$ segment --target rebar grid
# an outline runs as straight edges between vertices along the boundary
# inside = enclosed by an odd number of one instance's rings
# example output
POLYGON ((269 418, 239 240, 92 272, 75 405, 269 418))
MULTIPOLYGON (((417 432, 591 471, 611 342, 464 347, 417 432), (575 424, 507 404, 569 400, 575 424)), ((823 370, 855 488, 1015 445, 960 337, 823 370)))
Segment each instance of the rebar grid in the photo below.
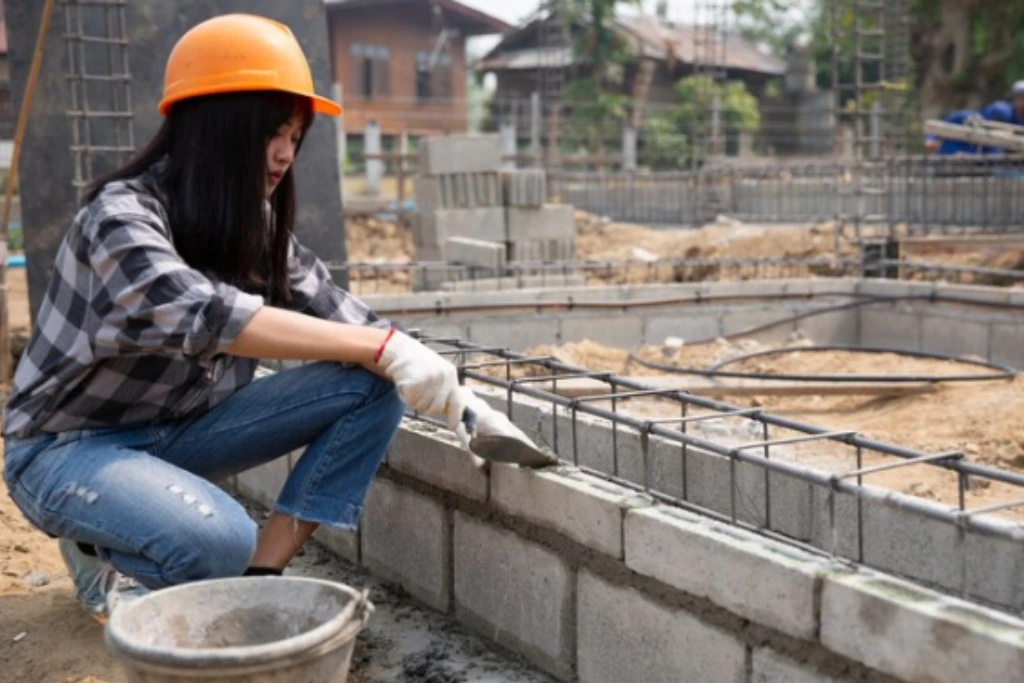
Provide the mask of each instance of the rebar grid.
POLYGON ((607 372, 595 372, 567 364, 550 356, 530 357, 497 347, 485 347, 453 338, 432 337, 415 331, 418 337, 457 364, 461 381, 470 380, 506 391, 506 412, 513 419, 517 396, 532 399, 539 406, 550 406, 550 438, 542 437, 559 458, 604 479, 648 495, 661 502, 684 508, 832 558, 839 559, 835 501, 838 494, 854 496, 857 502, 857 551, 853 560, 865 564, 863 502, 892 503, 897 495, 899 507, 927 518, 954 525, 959 532, 962 567, 961 594, 968 599, 966 540, 973 533, 1024 544, 1024 527, 988 517, 987 513, 1024 506, 1024 475, 965 461, 961 452, 926 453, 866 438, 854 432, 830 430, 785 418, 760 409, 744 409, 682 391, 654 389, 607 372), (773 474, 790 477, 827 491, 830 516, 831 548, 821 548, 772 530, 769 476, 773 474), (865 486, 865 480, 875 473, 912 466, 940 468, 956 475, 960 494, 957 509, 948 509, 865 486), (696 451, 729 461, 730 512, 726 515, 694 502, 687 478, 687 461, 696 451), (825 442, 845 448, 851 465, 837 474, 827 474, 780 458, 778 449, 796 443, 825 442), (602 468, 580 462, 580 415, 610 422, 611 466, 602 468), (760 513, 761 525, 740 519, 739 505, 750 506, 750 500, 739 501, 738 466, 757 466, 764 474, 764 505, 760 513), (658 438, 678 446, 681 478, 677 494, 652 478, 651 438, 658 438), (1022 488, 1021 495, 1008 502, 968 509, 965 498, 970 477, 1022 488), (693 433, 694 424, 733 419, 747 425, 747 432, 761 435, 757 440, 729 445, 693 433), (620 443, 623 430, 630 430, 639 437, 642 474, 633 478, 623 473, 620 443), (670 405, 665 414, 678 413, 674 418, 643 419, 620 411, 623 402, 653 398, 670 405), (585 379, 606 387, 584 397, 570 398, 558 394, 557 383, 585 379), (570 419, 571 448, 566 448, 564 435, 559 433, 559 418, 570 419), (895 457, 896 461, 866 467, 864 461, 869 456, 895 457), (516 378, 514 370, 532 367, 540 376, 516 378), (780 431, 796 432, 796 437, 779 436, 780 431))
POLYGON ((66 112, 72 127, 72 143, 70 147, 74 165, 72 184, 80 191, 96 177, 124 163, 135 151, 131 83, 128 61, 128 39, 125 12, 127 0, 63 0, 65 31, 63 36, 67 49, 67 75, 69 102, 66 112))

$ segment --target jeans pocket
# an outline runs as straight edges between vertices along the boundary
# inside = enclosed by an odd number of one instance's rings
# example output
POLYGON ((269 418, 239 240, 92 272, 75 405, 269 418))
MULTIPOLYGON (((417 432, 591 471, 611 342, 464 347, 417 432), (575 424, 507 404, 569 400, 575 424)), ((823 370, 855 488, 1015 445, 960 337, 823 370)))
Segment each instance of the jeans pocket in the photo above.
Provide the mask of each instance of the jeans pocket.
POLYGON ((3 475, 5 483, 10 487, 17 482, 20 475, 36 456, 54 443, 56 436, 46 434, 27 438, 20 438, 9 436, 4 438, 4 462, 3 475))

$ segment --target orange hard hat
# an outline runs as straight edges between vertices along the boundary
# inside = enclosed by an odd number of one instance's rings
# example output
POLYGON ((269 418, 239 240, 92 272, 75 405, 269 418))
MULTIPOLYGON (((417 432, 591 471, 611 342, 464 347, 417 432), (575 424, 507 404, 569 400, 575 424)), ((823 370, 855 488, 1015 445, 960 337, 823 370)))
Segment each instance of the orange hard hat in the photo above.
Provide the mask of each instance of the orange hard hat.
POLYGON ((307 97, 311 100, 314 112, 338 116, 343 109, 336 102, 316 95, 308 63, 295 37, 287 26, 263 17, 244 14, 229 14, 212 18, 193 27, 176 44, 169 57, 165 75, 164 94, 159 106, 160 114, 166 115, 174 103, 189 98, 231 92, 268 90, 285 92, 307 97))

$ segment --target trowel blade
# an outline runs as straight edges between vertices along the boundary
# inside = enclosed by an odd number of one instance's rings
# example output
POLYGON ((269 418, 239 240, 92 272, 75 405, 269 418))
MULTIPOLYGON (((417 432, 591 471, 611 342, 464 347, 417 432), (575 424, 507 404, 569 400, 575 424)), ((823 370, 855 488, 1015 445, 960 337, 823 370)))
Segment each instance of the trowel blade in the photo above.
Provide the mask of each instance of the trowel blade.
POLYGON ((489 461, 510 464, 517 464, 523 467, 534 468, 541 468, 557 464, 557 457, 553 454, 539 450, 516 438, 504 436, 476 436, 470 442, 470 451, 479 457, 489 461))

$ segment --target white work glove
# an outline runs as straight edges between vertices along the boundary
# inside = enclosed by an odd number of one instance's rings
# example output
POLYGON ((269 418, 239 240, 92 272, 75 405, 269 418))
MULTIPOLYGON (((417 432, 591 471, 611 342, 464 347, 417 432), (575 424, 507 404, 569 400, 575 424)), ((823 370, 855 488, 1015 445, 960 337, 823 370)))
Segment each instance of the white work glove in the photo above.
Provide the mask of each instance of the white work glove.
POLYGON ((452 394, 448 402, 447 418, 449 427, 458 437, 464 448, 469 451, 470 440, 475 436, 506 436, 518 439, 536 447, 532 440, 506 417, 504 413, 495 410, 487 403, 474 394, 472 390, 464 386, 458 386, 452 394), (475 432, 470 434, 462 418, 467 407, 476 415, 475 432))
POLYGON ((396 330, 384 345, 376 364, 395 385, 402 400, 415 411, 433 416, 444 416, 452 393, 458 388, 458 377, 454 365, 420 342, 396 330))

